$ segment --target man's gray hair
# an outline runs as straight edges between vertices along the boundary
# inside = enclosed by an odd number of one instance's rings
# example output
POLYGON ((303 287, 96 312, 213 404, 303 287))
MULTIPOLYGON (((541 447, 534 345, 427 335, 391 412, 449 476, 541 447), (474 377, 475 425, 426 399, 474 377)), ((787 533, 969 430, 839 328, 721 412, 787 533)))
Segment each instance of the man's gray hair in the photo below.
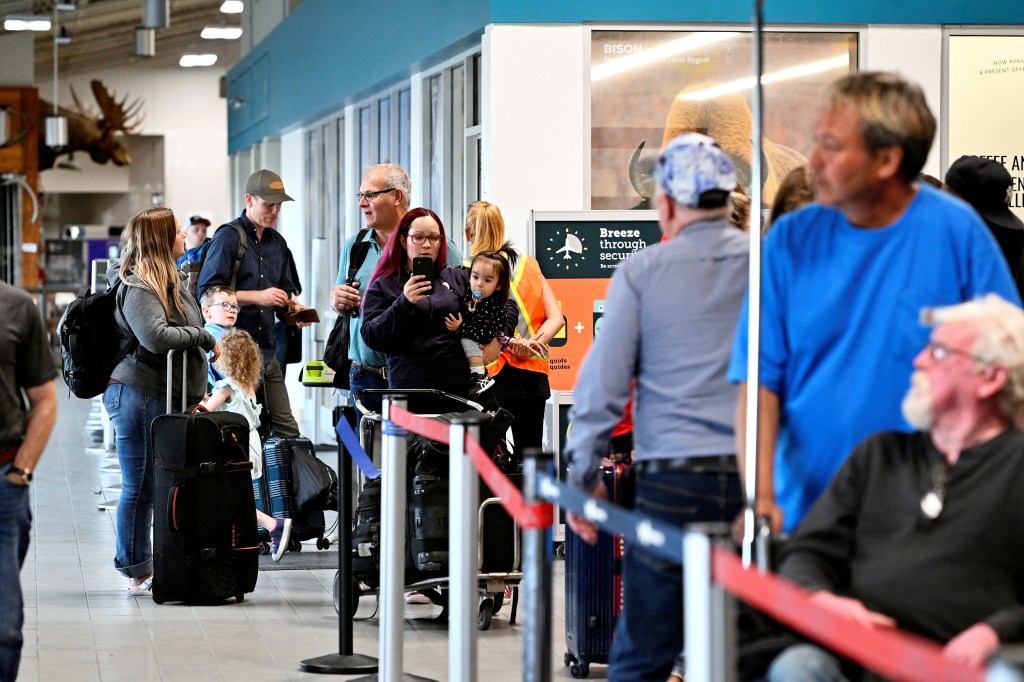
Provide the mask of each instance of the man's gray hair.
POLYGON ((978 336, 971 354, 983 365, 998 365, 1005 368, 1008 376, 1006 385, 999 394, 1000 404, 1005 416, 1015 419, 1024 412, 1024 310, 993 293, 956 305, 926 310, 926 321, 933 325, 964 321, 970 321, 977 325, 978 336))
POLYGON ((412 193, 411 181, 407 173, 401 166, 394 164, 378 164, 372 168, 382 170, 384 175, 385 181, 387 187, 401 190, 402 194, 402 198, 403 208, 408 209, 410 205, 411 191, 412 193))

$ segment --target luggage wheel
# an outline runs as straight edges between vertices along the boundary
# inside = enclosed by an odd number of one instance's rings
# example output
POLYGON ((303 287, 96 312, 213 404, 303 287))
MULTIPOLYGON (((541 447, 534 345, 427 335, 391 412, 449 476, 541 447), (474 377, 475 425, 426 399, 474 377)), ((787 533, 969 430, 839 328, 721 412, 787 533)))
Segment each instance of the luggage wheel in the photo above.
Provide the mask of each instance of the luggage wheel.
POLYGON ((480 599, 478 614, 478 630, 485 631, 491 628, 494 602, 490 596, 480 599))

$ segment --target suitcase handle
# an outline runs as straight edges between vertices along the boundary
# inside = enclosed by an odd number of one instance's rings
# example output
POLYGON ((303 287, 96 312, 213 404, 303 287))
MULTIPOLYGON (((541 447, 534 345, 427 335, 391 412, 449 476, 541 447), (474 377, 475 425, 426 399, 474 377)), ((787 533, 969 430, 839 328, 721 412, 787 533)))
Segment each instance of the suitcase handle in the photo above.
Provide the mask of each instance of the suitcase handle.
POLYGON ((168 498, 166 507, 167 513, 167 521, 166 525, 171 533, 176 533, 181 531, 177 521, 176 507, 180 488, 179 484, 174 484, 168 492, 168 498))
POLYGON ((173 355, 177 350, 181 350, 182 358, 181 391, 181 413, 187 413, 187 353, 188 349, 171 349, 167 351, 166 372, 166 414, 172 414, 173 359, 173 355))

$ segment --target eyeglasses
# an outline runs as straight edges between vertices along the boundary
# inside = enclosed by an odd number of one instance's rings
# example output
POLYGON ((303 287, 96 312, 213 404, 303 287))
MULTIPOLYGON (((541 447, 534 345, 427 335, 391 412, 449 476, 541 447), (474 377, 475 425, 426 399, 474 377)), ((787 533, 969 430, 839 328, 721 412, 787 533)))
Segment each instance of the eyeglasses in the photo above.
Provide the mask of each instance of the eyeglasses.
POLYGON ((440 240, 440 235, 436 234, 426 235, 428 234, 416 234, 410 233, 408 236, 415 245, 422 245, 428 241, 432 244, 438 244, 440 240))
POLYGON ((376 198, 381 195, 395 191, 396 188, 388 188, 382 190, 356 193, 357 201, 361 201, 365 198, 367 202, 372 202, 376 198))
POLYGON ((982 364, 988 364, 986 361, 966 351, 958 349, 952 348, 940 342, 930 341, 926 348, 928 349, 931 359, 938 363, 942 362, 954 355, 960 356, 982 364))
POLYGON ((226 301, 223 301, 214 303, 210 304, 211 309, 216 306, 220 306, 225 312, 231 311, 238 312, 240 311, 240 306, 236 304, 232 304, 226 301))

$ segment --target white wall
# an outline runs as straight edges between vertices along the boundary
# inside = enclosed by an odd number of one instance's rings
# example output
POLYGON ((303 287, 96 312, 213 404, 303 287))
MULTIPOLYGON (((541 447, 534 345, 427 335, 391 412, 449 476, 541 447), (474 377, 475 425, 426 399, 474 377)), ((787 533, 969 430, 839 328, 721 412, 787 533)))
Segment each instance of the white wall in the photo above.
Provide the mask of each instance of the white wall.
POLYGON ((584 100, 587 77, 584 64, 584 28, 580 26, 540 26, 492 25, 487 28, 483 41, 482 86, 483 198, 499 206, 505 218, 507 235, 522 251, 528 246, 527 229, 531 210, 583 210, 585 154, 584 142, 589 136, 589 119, 584 100))
POLYGON ((862 48, 863 54, 861 65, 864 70, 881 70, 898 72, 907 79, 916 82, 922 87, 929 105, 936 118, 936 136, 924 172, 941 179, 943 175, 940 169, 941 120, 942 84, 942 29, 938 26, 893 26, 873 25, 868 27, 862 48))
MULTIPOLYGON (((226 101, 219 97, 219 79, 224 73, 223 69, 141 69, 136 66, 60 79, 60 105, 74 108, 68 85, 73 85, 84 105, 97 109, 89 84, 90 79, 98 77, 119 100, 127 94, 129 103, 137 97, 142 98, 145 117, 139 133, 164 136, 164 185, 165 202, 183 221, 197 213, 209 216, 215 225, 233 218, 230 208, 227 144, 227 124, 226 101)), ((41 81, 37 84, 42 98, 52 99, 52 81, 41 81)))

